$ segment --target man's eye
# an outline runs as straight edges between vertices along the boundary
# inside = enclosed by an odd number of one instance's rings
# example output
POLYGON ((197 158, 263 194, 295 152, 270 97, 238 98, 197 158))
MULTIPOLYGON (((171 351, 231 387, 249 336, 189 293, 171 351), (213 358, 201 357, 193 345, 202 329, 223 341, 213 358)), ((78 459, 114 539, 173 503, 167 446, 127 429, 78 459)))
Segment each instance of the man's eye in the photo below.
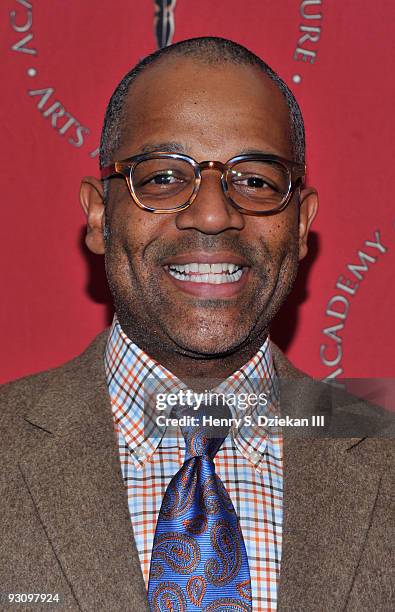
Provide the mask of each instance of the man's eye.
POLYGON ((235 185, 255 189, 273 189, 274 187, 269 181, 262 177, 258 176, 244 176, 244 177, 232 180, 235 185))
POLYGON ((144 185, 171 185, 182 182, 182 179, 176 176, 173 172, 169 171, 170 172, 163 172, 150 177, 144 179, 141 184, 144 185))

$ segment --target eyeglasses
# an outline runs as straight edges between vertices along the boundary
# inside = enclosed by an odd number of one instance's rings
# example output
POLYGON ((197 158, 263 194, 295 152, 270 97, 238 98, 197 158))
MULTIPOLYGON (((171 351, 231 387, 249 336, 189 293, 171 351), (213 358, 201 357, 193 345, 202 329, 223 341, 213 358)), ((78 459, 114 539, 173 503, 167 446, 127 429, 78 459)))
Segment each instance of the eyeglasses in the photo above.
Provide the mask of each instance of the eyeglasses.
POLYGON ((204 161, 199 163, 189 156, 177 153, 155 152, 135 156, 114 163, 102 169, 101 174, 102 179, 107 179, 120 174, 125 178, 131 196, 136 205, 142 209, 154 213, 172 213, 184 210, 192 204, 198 193, 201 183, 203 170, 210 171, 216 170, 220 172, 223 192, 231 205, 245 215, 272 215, 284 210, 290 201, 295 188, 302 183, 306 170, 304 165, 271 154, 249 154, 235 156, 224 164, 218 161, 204 161))

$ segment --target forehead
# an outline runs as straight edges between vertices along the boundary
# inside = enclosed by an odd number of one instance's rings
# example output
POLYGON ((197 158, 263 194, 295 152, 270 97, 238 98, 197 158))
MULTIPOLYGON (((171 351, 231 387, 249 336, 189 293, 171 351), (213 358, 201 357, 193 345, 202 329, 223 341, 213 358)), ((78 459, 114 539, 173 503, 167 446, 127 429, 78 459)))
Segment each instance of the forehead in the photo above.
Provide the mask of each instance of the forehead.
POLYGON ((177 57, 173 58, 162 58, 149 67, 132 83, 125 102, 120 145, 117 155, 118 159, 124 158, 155 146, 157 143, 172 142, 178 143, 185 152, 199 159, 208 158, 224 161, 243 150, 254 149, 275 153, 287 157, 292 157, 289 111, 285 99, 273 81, 257 67, 231 63, 210 64, 191 58, 177 57))

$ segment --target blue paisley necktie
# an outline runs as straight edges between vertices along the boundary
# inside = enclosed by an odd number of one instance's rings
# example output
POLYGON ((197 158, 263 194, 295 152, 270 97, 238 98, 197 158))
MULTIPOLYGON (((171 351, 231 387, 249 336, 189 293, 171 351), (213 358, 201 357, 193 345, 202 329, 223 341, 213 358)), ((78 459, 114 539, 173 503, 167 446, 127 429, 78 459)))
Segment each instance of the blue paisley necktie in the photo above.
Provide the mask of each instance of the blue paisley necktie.
MULTIPOLYGON (((154 612, 190 612, 194 611, 213 612, 251 612, 251 582, 247 554, 237 515, 227 491, 215 471, 213 459, 225 439, 227 431, 216 429, 210 431, 200 426, 196 427, 181 428, 186 441, 186 451, 184 464, 171 480, 164 496, 157 523, 152 552, 148 592, 150 608, 154 612)), ((206 410, 201 407, 198 413, 193 413, 201 422, 206 410)), ((221 415, 223 419, 226 410, 226 418, 230 417, 229 408, 223 406, 221 415)))

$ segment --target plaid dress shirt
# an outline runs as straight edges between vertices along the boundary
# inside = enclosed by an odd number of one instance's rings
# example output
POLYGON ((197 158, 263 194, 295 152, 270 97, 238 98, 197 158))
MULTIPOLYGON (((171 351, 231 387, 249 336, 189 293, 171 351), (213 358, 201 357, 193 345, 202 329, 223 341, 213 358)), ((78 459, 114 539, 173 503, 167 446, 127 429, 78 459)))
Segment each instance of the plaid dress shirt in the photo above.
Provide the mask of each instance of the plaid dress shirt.
MULTIPOLYGON (((155 381, 155 387, 166 393, 171 388, 185 388, 175 376, 137 347, 126 335, 115 316, 107 343, 105 354, 105 368, 120 456, 121 467, 127 494, 131 522, 145 582, 148 587, 151 552, 157 520, 165 491, 171 479, 184 463, 185 442, 179 430, 175 436, 148 436, 147 419, 144 410, 144 391, 147 381, 155 381)), ((232 428, 214 460, 217 473, 228 491, 240 521, 248 557, 251 577, 253 609, 262 612, 276 611, 277 593, 280 571, 282 534, 282 497, 283 483, 282 432, 261 428, 242 427, 232 428)), ((278 383, 274 369, 268 338, 256 355, 246 364, 217 387, 215 392, 256 393, 266 390, 270 399, 265 414, 276 412, 278 403, 278 383)))

